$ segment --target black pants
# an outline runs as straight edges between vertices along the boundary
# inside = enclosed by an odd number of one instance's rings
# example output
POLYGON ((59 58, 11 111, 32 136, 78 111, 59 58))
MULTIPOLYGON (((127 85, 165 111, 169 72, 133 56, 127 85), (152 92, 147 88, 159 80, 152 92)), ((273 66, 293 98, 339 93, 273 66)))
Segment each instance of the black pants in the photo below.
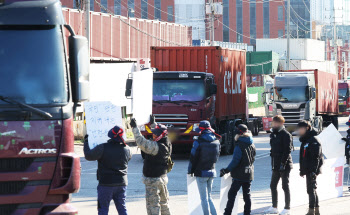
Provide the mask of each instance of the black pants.
POLYGON ((273 207, 277 208, 278 204, 278 197, 277 186, 279 182, 280 179, 282 179, 282 187, 284 191, 285 197, 285 209, 290 209, 290 195, 289 182, 289 178, 290 170, 286 170, 282 172, 281 172, 277 170, 273 170, 272 173, 271 181, 270 186, 271 190, 273 207))
POLYGON ((312 178, 308 173, 306 176, 306 178, 307 192, 309 196, 309 208, 312 208, 319 207, 319 201, 317 193, 317 185, 316 178, 312 178))
POLYGON ((243 198, 245 203, 244 210, 244 215, 250 215, 251 209, 251 196, 250 192, 251 182, 246 182, 235 180, 233 180, 231 187, 228 193, 228 201, 225 210, 224 215, 231 215, 234 205, 237 194, 241 187, 242 187, 243 193, 243 198))

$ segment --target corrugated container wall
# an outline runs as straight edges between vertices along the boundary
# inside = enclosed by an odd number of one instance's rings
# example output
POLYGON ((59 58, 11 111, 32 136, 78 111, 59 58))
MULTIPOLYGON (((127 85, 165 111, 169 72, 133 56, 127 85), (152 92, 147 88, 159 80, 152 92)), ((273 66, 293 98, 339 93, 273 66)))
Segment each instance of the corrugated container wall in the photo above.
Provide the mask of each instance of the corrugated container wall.
MULTIPOLYGON (((306 60, 325 61, 325 42, 317 40, 309 39, 290 39, 290 58, 293 60, 306 60)), ((285 59, 286 57, 287 43, 287 39, 256 39, 256 51, 273 51, 279 54, 281 59, 285 59)))
POLYGON ((258 52, 247 52, 247 75, 253 75, 260 74, 264 75, 269 74, 273 74, 277 72, 278 68, 279 60, 279 56, 277 53, 270 51, 262 51, 258 52), (266 63, 266 62, 270 62, 271 63, 266 63))
POLYGON ((216 99, 216 107, 215 114, 216 118, 221 120, 239 118, 244 118, 246 111, 246 52, 241 50, 225 49, 218 47, 152 47, 151 52, 151 66, 156 68, 160 71, 191 71, 211 73, 215 76, 215 80, 218 87, 216 99))
MULTIPOLYGON (((122 17, 124 16, 114 16, 104 13, 90 12, 90 51, 91 57, 98 58, 116 59, 143 58, 150 58, 150 46, 192 46, 192 31, 191 27, 172 23, 141 19, 122 17)), ((73 9, 63 9, 63 13, 67 24, 71 25, 77 35, 85 35, 85 24, 83 12, 73 9)), ((66 37, 70 36, 66 29, 66 37)))
POLYGON ((336 74, 332 74, 327 72, 319 71, 315 71, 316 94, 316 110, 318 114, 338 114, 339 110, 338 105, 338 79, 336 74))
MULTIPOLYGON (((299 60, 291 60, 290 67, 291 70, 312 70, 317 69, 321 71, 324 71, 329 73, 336 74, 336 68, 335 61, 317 61, 299 60)), ((286 61, 284 60, 280 60, 279 62, 280 66, 280 70, 285 70, 286 66, 286 61)))

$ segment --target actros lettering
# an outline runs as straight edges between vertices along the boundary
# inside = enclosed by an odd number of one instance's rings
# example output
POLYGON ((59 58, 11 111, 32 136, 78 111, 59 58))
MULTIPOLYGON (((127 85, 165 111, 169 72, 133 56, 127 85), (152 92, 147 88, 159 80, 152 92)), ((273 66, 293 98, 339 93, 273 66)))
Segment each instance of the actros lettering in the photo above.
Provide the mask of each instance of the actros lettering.
POLYGON ((22 149, 19 153, 19 155, 24 154, 55 154, 57 151, 57 149, 53 148, 55 149, 34 149, 22 148, 22 149))
POLYGON ((225 71, 224 82, 224 93, 227 94, 240 94, 241 92, 241 76, 242 72, 238 72, 237 71, 236 76, 235 82, 231 71, 225 71))

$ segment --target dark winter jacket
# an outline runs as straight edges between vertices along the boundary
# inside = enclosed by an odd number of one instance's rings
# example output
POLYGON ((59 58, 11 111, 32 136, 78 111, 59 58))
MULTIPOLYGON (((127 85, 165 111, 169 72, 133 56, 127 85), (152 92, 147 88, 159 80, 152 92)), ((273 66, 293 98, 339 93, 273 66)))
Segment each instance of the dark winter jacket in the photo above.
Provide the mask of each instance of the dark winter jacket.
POLYGON ((313 129, 312 129, 308 131, 307 131, 305 135, 301 137, 300 138, 301 145, 300 148, 300 156, 299 160, 300 166, 300 174, 302 175, 306 175, 311 173, 320 174, 321 172, 321 168, 324 162, 324 160, 322 152, 322 147, 320 142, 317 136, 317 132, 313 129))
POLYGON ((273 170, 279 170, 281 166, 285 167, 286 170, 289 170, 293 168, 293 163, 292 159, 291 152, 293 149, 293 138, 291 134, 290 134, 284 127, 282 128, 278 130, 273 129, 271 134, 270 135, 270 143, 271 149, 270 153, 271 159, 271 165, 273 170))
POLYGON ((348 163, 350 161, 348 161, 350 157, 350 129, 348 129, 347 132, 347 137, 345 139, 346 144, 345 145, 345 155, 348 163))
POLYGON ((212 132, 205 129, 199 137, 197 141, 194 141, 193 146, 191 151, 190 162, 188 168, 188 173, 193 174, 197 177, 216 177, 215 165, 220 155, 220 151, 221 147, 220 142, 212 132))
POLYGON ((127 177, 128 163, 132 156, 130 149, 128 146, 122 143, 114 141, 110 139, 107 143, 101 144, 92 149, 90 149, 87 138, 84 143, 84 152, 86 160, 92 161, 97 160, 98 162, 97 179, 100 185, 107 186, 127 186, 128 182, 127 177))
POLYGON ((156 177, 160 177, 167 174, 168 166, 168 160, 171 155, 172 151, 172 147, 170 142, 167 137, 164 137, 157 142, 158 146, 158 152, 156 155, 148 154, 146 152, 144 162, 143 173, 145 177, 152 177, 152 178, 156 177))
POLYGON ((253 141, 252 134, 249 132, 244 133, 246 134, 240 135, 236 135, 235 139, 236 143, 235 145, 234 152, 232 160, 226 169, 230 171, 233 179, 236 180, 247 182, 252 181, 254 178, 254 164, 256 153, 255 144, 254 146, 253 141))

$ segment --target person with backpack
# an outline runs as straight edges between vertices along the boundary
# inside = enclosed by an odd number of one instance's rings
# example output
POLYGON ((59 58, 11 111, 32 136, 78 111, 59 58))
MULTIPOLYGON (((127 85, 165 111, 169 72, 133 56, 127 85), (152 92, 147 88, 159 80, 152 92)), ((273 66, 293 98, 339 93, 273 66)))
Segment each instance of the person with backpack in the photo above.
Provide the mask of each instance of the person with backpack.
POLYGON ((122 128, 116 126, 108 132, 109 139, 106 143, 98 145, 91 150, 88 143, 88 136, 85 137, 84 146, 84 153, 86 160, 91 161, 98 160, 97 179, 99 182, 97 189, 98 193, 98 215, 108 215, 109 207, 111 200, 113 199, 119 215, 127 215, 127 211, 125 203, 126 195, 126 191, 128 183, 127 177, 128 163, 132 156, 131 150, 125 143, 123 136, 124 132, 122 128))
POLYGON ((265 214, 271 214, 290 215, 290 200, 289 177, 293 164, 291 153, 293 149, 293 138, 291 134, 284 128, 284 124, 285 120, 283 116, 278 115, 273 117, 272 126, 270 137, 270 144, 271 148, 270 152, 272 169, 272 174, 270 186, 271 190, 272 200, 272 207, 265 211, 265 214), (278 195, 277 188, 280 178, 282 181, 282 188, 284 192, 285 196, 285 205, 284 210, 279 213, 278 208, 278 195))
POLYGON ((167 129, 164 125, 160 124, 156 124, 153 116, 151 116, 151 125, 155 128, 151 129, 153 136, 153 140, 148 140, 143 137, 138 127, 135 118, 131 119, 130 125, 132 128, 136 143, 141 150, 145 153, 143 171, 143 183, 145 184, 146 192, 146 199, 147 215, 170 215, 169 202, 169 195, 167 187, 168 181, 167 173, 169 172, 169 165, 173 165, 170 157, 172 152, 172 146, 168 138, 167 133, 167 129))
POLYGON ((228 201, 225 210, 224 215, 231 215, 234 205, 237 194, 241 187, 243 191, 243 198, 245 203, 244 208, 244 215, 250 215, 251 211, 251 193, 250 195, 251 183, 254 178, 254 163, 256 154, 256 150, 251 133, 248 129, 246 125, 240 123, 237 128, 235 139, 236 143, 232 160, 226 169, 220 169, 220 177, 223 177, 226 173, 231 173, 233 180, 231 187, 228 193, 228 201))
POLYGON ((195 131, 200 134, 198 140, 194 141, 193 146, 191 151, 190 160, 188 168, 188 172, 191 176, 195 176, 201 200, 201 204, 204 215, 217 215, 217 214, 211 195, 213 181, 216 175, 215 165, 220 155, 221 146, 220 143, 221 136, 215 133, 216 132, 212 129, 209 121, 204 120, 200 122, 199 127, 195 131))
POLYGON ((300 176, 302 177, 306 176, 307 192, 309 196, 309 207, 308 211, 306 215, 320 215, 319 201, 317 193, 317 177, 321 172, 321 168, 324 162, 321 143, 317 136, 318 134, 312 127, 308 121, 303 120, 299 122, 297 126, 301 144, 300 149, 300 156, 299 160, 300 166, 300 176))

